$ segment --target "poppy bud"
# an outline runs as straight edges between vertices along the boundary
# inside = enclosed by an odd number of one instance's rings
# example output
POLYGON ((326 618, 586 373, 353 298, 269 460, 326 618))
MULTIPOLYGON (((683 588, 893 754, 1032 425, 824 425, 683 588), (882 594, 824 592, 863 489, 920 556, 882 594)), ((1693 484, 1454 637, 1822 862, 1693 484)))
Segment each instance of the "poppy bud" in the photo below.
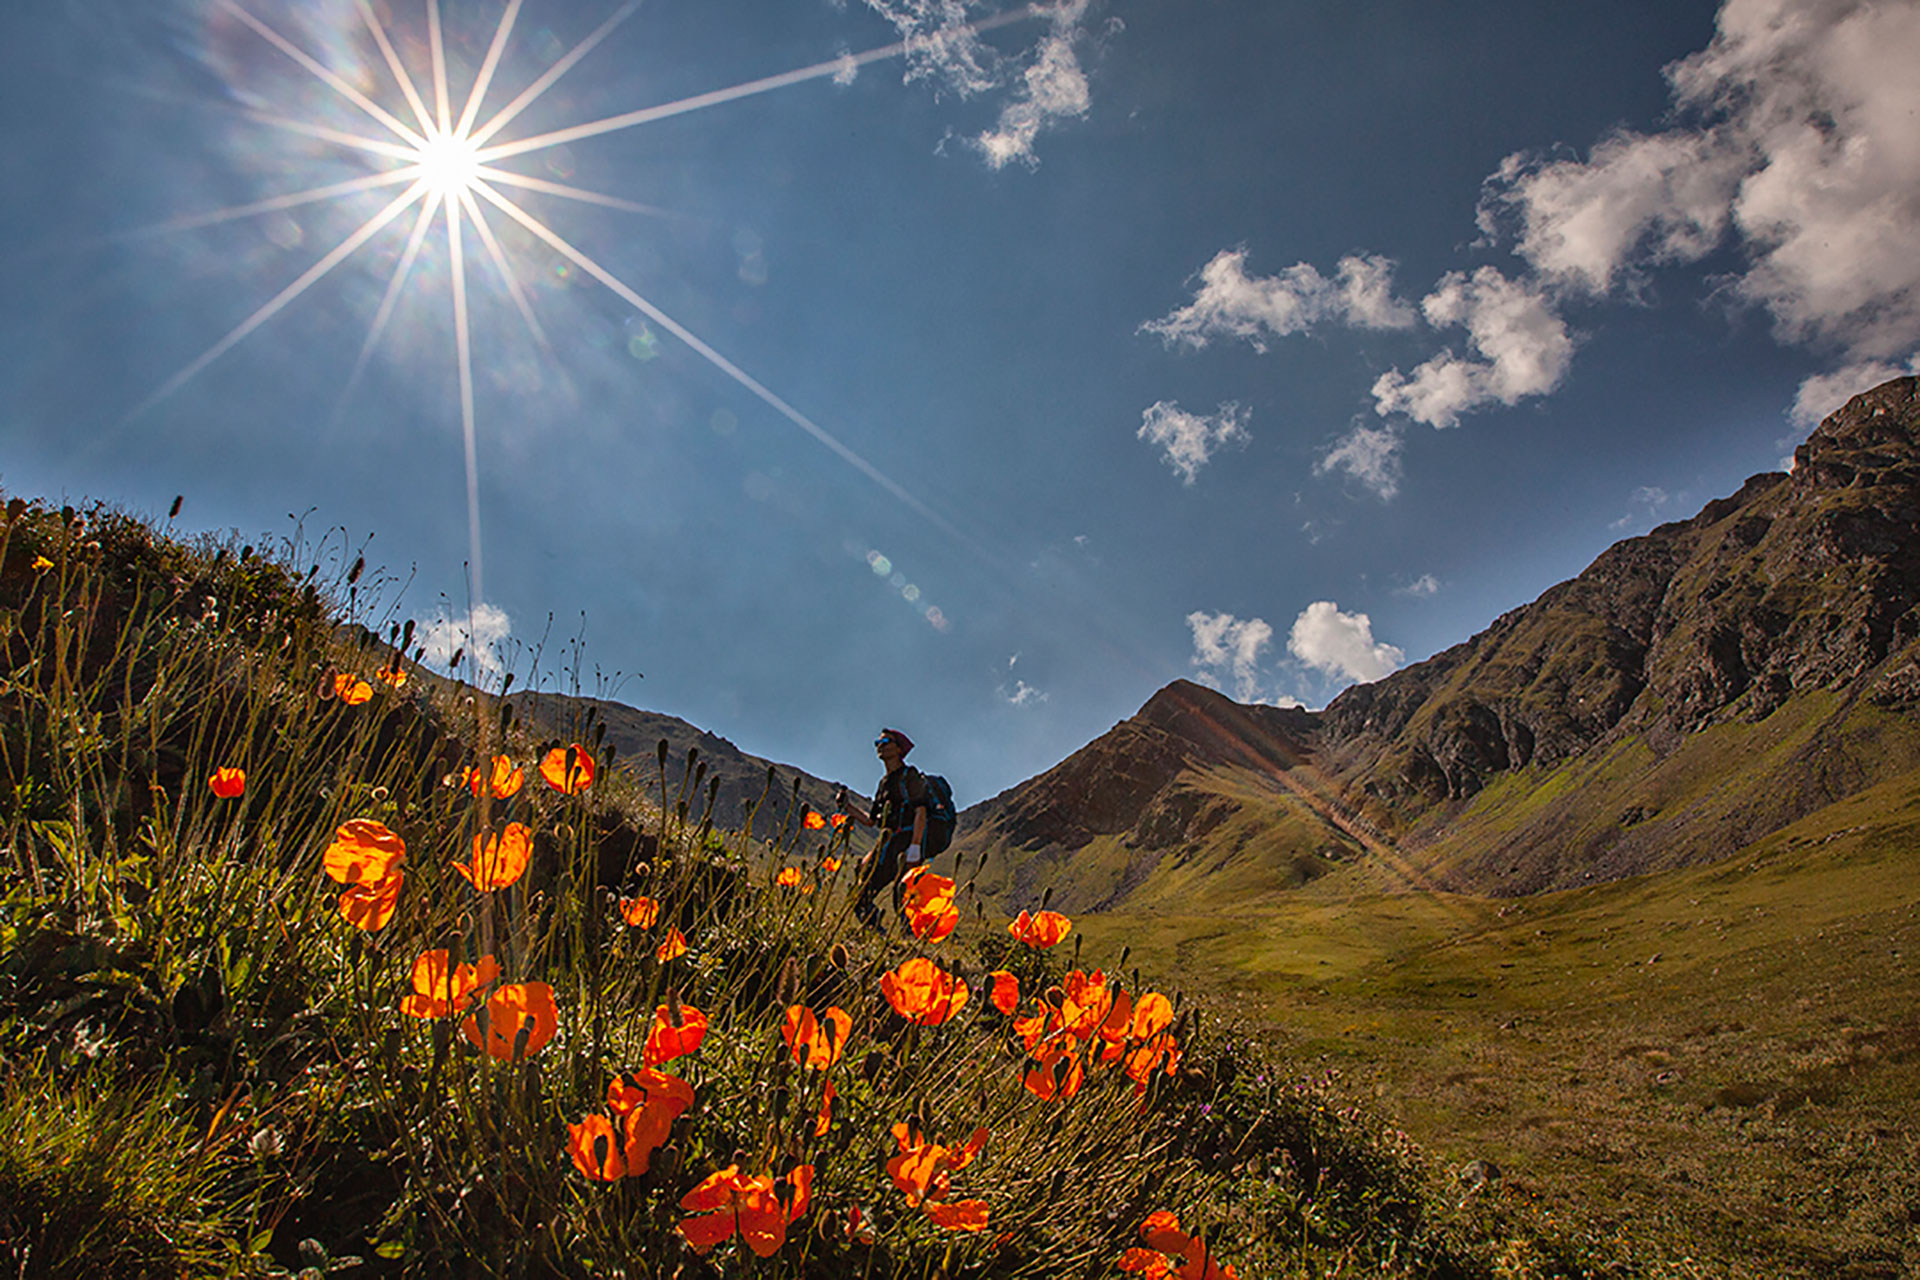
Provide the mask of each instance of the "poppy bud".
MULTIPOLYGON (((169 508, 167 518, 170 520, 177 517, 182 507, 183 501, 183 495, 176 495, 169 508)), ((10 510, 9 515, 13 514, 10 510)))
POLYGON ((828 962, 833 968, 845 971, 849 963, 849 952, 844 943, 836 942, 829 952, 828 962))

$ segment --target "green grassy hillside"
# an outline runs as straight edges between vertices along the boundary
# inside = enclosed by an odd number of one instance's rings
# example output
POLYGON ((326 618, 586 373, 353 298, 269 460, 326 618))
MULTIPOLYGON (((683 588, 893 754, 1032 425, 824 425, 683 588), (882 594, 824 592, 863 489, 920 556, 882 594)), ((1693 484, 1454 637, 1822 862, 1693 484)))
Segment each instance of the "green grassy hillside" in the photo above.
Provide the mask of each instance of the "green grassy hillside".
POLYGON ((1230 913, 1181 914, 1170 899, 1149 915, 1119 913, 1081 921, 1092 945, 1125 939, 1146 963, 1176 971, 1188 988, 1229 1004, 1259 1032, 1376 1098, 1449 1165, 1489 1159, 1505 1171, 1497 1192, 1575 1224, 1593 1258, 1618 1257, 1629 1274, 1766 1277, 1909 1276, 1920 1266, 1920 1029, 1914 961, 1920 942, 1920 773, 1909 772, 1782 829, 1721 862, 1515 901, 1383 891, 1400 873, 1375 861, 1341 868, 1293 893, 1230 913))

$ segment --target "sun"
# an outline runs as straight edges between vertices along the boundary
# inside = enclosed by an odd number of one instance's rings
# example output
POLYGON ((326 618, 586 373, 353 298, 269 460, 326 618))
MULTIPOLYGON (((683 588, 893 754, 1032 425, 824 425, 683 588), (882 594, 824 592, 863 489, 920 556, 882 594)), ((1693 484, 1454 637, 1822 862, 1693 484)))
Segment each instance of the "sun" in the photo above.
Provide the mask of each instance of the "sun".
POLYGON ((425 186, 427 194, 435 200, 459 199, 474 190, 483 173, 480 149, 468 135, 436 132, 428 136, 415 150, 416 179, 425 186))
MULTIPOLYGON (((551 358, 547 336, 493 223, 516 225, 949 536, 972 545, 958 528, 596 261, 508 192, 643 214, 660 213, 649 206, 516 170, 505 163, 544 150, 808 82, 845 78, 866 64, 905 56, 912 47, 904 41, 680 99, 523 137, 496 138, 638 9, 642 0, 624 0, 599 26, 492 114, 482 115, 526 0, 506 0, 484 57, 460 105, 451 79, 440 10, 445 0, 426 0, 428 66, 408 66, 373 0, 351 0, 390 76, 382 85, 338 72, 253 11, 266 0, 208 0, 338 96, 338 117, 296 118, 265 109, 251 114, 262 124, 359 156, 368 169, 360 176, 173 220, 145 231, 181 231, 399 188, 396 194, 323 256, 129 412, 128 422, 165 400, 394 224, 411 225, 340 402, 344 404, 396 312, 396 306, 422 253, 442 254, 454 335, 467 495, 470 599, 483 601, 476 418, 468 281, 471 256, 485 259, 535 343, 551 358), (437 222, 441 233, 430 246, 428 236, 437 222)), ((1044 13, 1037 5, 1017 5, 1005 12, 964 25, 966 31, 983 31, 1044 13)))

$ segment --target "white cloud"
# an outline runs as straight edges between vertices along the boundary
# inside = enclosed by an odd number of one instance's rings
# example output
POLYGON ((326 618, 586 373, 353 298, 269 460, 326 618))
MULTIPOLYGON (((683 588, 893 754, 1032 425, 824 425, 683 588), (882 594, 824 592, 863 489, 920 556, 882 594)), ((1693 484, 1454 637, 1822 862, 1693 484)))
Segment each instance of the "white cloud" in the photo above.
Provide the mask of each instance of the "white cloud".
POLYGON ((1832 372, 1807 378, 1801 383, 1788 416, 1795 426, 1809 430, 1831 413, 1843 406, 1851 397, 1891 379, 1911 374, 1920 374, 1920 354, 1916 354, 1904 367, 1877 360, 1858 362, 1832 372))
POLYGON ((1396 670, 1405 658, 1402 649, 1374 640, 1369 616, 1363 613, 1346 614, 1332 601, 1315 601, 1299 614, 1291 628, 1288 649, 1299 660, 1326 673, 1362 683, 1377 680, 1396 670))
POLYGON ((964 98, 986 91, 997 83, 994 52, 971 27, 967 0, 866 0, 868 6, 892 23, 907 46, 907 80, 928 80, 938 87, 952 90, 964 98))
POLYGON ((1351 256, 1341 259, 1335 278, 1329 279, 1308 263, 1301 262, 1271 277, 1252 277, 1246 273, 1246 249, 1221 250, 1199 273, 1200 284, 1192 303, 1140 327, 1169 343, 1201 348, 1216 337, 1241 338, 1263 353, 1270 338, 1284 337, 1327 322, 1368 329, 1405 329, 1417 322, 1412 308, 1391 293, 1392 260, 1378 256, 1351 256))
POLYGON ((1514 156, 1491 181, 1491 205, 1517 208, 1522 226, 1518 249, 1541 272, 1590 290, 1603 292, 1644 262, 1695 260, 1731 237, 1745 260, 1731 291, 1769 311, 1782 340, 1835 346, 1856 360, 1885 359, 1920 347, 1920 78, 1913 69, 1920 46, 1920 4, 1882 0, 1725 0, 1710 47, 1667 68, 1676 104, 1696 121, 1655 135, 1619 133, 1601 142, 1587 160, 1544 164, 1514 156))
POLYGON ((1450 272, 1421 303, 1422 314, 1436 327, 1465 327, 1471 347, 1482 359, 1462 358, 1449 349, 1417 367, 1410 376, 1393 369, 1382 375, 1372 387, 1377 412, 1382 415, 1398 412, 1437 428, 1454 427, 1462 413, 1494 401, 1510 407, 1523 397, 1547 394, 1560 384, 1572 359, 1573 340, 1549 296, 1534 282, 1508 279, 1496 267, 1484 266, 1469 274, 1450 272))
POLYGON ((1400 430, 1391 424, 1373 426, 1362 423, 1357 425, 1315 464, 1316 475, 1335 470, 1346 472, 1384 500, 1390 500, 1397 495, 1401 472, 1400 452, 1402 441, 1400 430))
POLYGON ((837 86, 845 87, 852 84, 858 76, 858 64, 850 52, 843 52, 831 81, 837 86))
POLYGON ((981 39, 968 10, 980 7, 969 0, 865 0, 869 7, 892 23, 907 47, 907 80, 924 80, 967 99, 1011 84, 1013 93, 1001 107, 996 125, 973 138, 973 145, 995 170, 1013 163, 1037 165, 1033 143, 1046 128, 1060 120, 1084 116, 1091 107, 1090 88, 1077 51, 1088 35, 1082 23, 1094 0, 1067 0, 1033 11, 1049 20, 1049 31, 1027 54, 1003 55, 981 39))
POLYGON ((1028 684, 1023 680, 1016 680, 1014 689, 1009 691, 1002 687, 1001 696, 1012 706, 1023 706, 1033 703, 1047 701, 1048 694, 1028 684))
POLYGON ((454 653, 464 651, 463 662, 472 661, 485 677, 496 677, 503 673, 505 666, 503 649, 511 634, 510 620, 505 611, 494 605, 483 602, 473 608, 472 616, 451 616, 444 611, 427 620, 417 635, 427 664, 445 669, 451 667, 454 653))
POLYGON ((1737 151, 1726 149, 1712 132, 1642 135, 1622 130, 1597 144, 1588 160, 1536 164, 1511 155, 1491 181, 1495 199, 1519 206, 1523 223, 1517 251, 1539 271, 1569 287, 1605 294, 1632 266, 1636 252, 1653 261, 1694 261, 1713 249, 1724 233, 1743 160, 1737 151))
POLYGON ((1029 165, 1038 164, 1032 150, 1036 137, 1051 121, 1085 116, 1091 104, 1088 84, 1075 52, 1074 41, 1078 33, 1071 24, 1086 9, 1085 0, 1071 7, 1071 18, 1063 16, 1068 5, 1055 17, 1055 31, 1041 42, 1035 61, 1025 70, 1018 94, 1003 107, 996 129, 982 133, 975 141, 991 168, 998 169, 1016 161, 1029 165))
POLYGON ((1183 477, 1183 483, 1193 485, 1199 471, 1220 447, 1231 444, 1243 446, 1250 438, 1245 425, 1249 413, 1241 406, 1231 402, 1220 405, 1217 415, 1207 417, 1183 411, 1173 402, 1159 401, 1143 412, 1143 419, 1136 436, 1162 448, 1168 465, 1183 477))
POLYGON ((1430 598, 1438 593, 1441 585, 1433 573, 1425 573, 1399 589, 1395 593, 1418 598, 1430 598))
POLYGON ((1234 696, 1243 703, 1260 700, 1258 666, 1261 653, 1270 645, 1273 633, 1269 624, 1259 618, 1239 620, 1229 613, 1210 614, 1196 610, 1187 616, 1187 623, 1192 633, 1194 649, 1191 664, 1199 668, 1204 682, 1218 686, 1223 678, 1232 679, 1234 696))

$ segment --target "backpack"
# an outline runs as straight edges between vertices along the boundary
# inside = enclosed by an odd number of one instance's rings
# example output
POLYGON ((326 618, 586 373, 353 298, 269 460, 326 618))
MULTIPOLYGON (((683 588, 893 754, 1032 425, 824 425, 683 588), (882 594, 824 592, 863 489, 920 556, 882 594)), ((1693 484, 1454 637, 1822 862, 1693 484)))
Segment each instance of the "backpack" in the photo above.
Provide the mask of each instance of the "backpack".
POLYGON ((943 776, 922 773, 927 795, 927 822, 923 843, 923 853, 928 859, 943 852, 950 846, 957 822, 957 815, 950 785, 943 776))

